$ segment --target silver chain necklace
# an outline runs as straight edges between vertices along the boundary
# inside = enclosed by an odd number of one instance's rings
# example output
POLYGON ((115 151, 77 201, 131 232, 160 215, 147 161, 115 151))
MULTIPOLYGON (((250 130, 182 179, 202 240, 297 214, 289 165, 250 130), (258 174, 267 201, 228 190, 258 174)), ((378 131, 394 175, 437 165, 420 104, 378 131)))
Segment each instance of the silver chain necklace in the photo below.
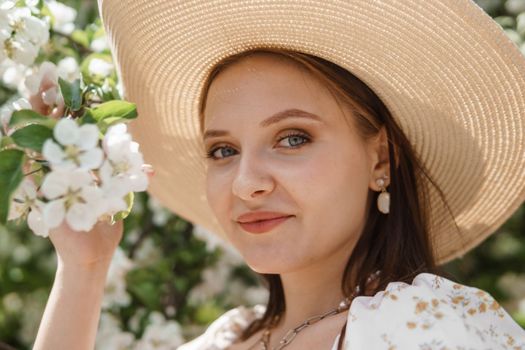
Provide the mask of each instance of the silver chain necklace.
MULTIPOLYGON (((278 346, 274 350, 279 350, 290 344, 299 332, 305 328, 327 317, 335 315, 349 309, 352 300, 360 290, 359 286, 356 287, 350 296, 345 297, 340 303, 338 307, 324 314, 308 318, 300 325, 288 331, 280 341, 278 346)), ((271 329, 275 327, 280 319, 281 315, 276 315, 272 321, 270 326, 264 330, 262 335, 258 343, 262 346, 262 350, 270 350, 269 346, 269 342, 271 334, 271 329)), ((377 270, 367 278, 367 284, 376 278, 380 274, 380 270, 377 270)))

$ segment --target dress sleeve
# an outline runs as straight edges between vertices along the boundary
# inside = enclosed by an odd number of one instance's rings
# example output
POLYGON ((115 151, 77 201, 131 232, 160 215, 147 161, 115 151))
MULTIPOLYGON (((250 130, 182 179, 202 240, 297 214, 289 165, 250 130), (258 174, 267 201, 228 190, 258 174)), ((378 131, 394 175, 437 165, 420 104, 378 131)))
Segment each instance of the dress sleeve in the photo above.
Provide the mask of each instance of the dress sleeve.
POLYGON ((411 284, 400 282, 390 282, 383 291, 378 292, 373 296, 362 296, 354 298, 348 313, 344 349, 349 350, 381 349, 390 350, 432 350, 436 349, 487 350, 506 349, 511 350, 525 350, 525 330, 520 327, 489 293, 478 288, 460 284, 441 276, 429 273, 421 273, 416 276, 411 284))
POLYGON ((254 319, 263 316, 266 307, 260 303, 252 307, 247 307, 243 305, 237 307, 229 310, 220 316, 215 320, 206 328, 205 332, 192 340, 178 347, 177 350, 223 350, 230 346, 237 338, 240 334, 254 319))

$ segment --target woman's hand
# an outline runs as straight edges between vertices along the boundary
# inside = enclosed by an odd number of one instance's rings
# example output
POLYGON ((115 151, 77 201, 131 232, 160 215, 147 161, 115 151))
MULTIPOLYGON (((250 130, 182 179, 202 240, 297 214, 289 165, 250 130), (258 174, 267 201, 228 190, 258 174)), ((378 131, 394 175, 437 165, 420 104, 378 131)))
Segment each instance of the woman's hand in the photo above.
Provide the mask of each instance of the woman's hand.
POLYGON ((123 223, 121 219, 112 225, 105 221, 99 221, 89 232, 81 232, 73 231, 65 221, 60 226, 51 230, 49 236, 54 246, 58 256, 58 265, 55 279, 34 344, 33 350, 63 349, 90 350, 94 348, 97 329, 106 278, 111 259, 123 235, 123 223))
POLYGON ((108 268, 112 257, 123 235, 123 221, 119 220, 112 225, 106 221, 99 221, 89 232, 77 231, 72 230, 65 220, 62 224, 56 228, 50 230, 49 237, 53 244, 57 253, 59 263, 65 268, 79 269, 87 269, 108 268))

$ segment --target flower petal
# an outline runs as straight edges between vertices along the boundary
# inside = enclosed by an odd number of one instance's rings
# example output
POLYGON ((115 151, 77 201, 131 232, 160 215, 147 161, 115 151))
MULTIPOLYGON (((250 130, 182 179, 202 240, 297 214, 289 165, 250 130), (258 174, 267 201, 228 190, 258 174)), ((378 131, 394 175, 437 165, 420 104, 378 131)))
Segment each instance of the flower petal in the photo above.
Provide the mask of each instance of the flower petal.
POLYGON ((85 186, 90 186, 93 182, 93 178, 89 172, 87 170, 83 169, 75 169, 75 170, 71 172, 67 175, 68 177, 69 187, 74 190, 77 190, 85 186))
POLYGON ((24 215, 28 208, 28 206, 24 203, 20 203, 13 201, 12 201, 9 207, 9 211, 7 221, 15 220, 23 215, 24 215))
POLYGON ((106 180, 102 183, 102 188, 106 197, 113 197, 111 196, 122 197, 132 191, 130 182, 127 177, 111 177, 106 180))
POLYGON ((141 172, 140 172, 132 174, 129 178, 131 183, 131 187, 132 191, 137 192, 146 191, 146 190, 148 186, 148 177, 145 173, 141 172))
POLYGON ((77 142, 78 147, 83 150, 87 150, 93 148, 98 145, 99 139, 99 131, 98 127, 94 124, 85 124, 80 127, 79 132, 79 138, 77 142))
POLYGON ((81 193, 82 198, 89 204, 91 205, 95 205, 102 199, 103 195, 103 193, 101 189, 97 187, 93 186, 86 186, 82 188, 81 193))
POLYGON ((97 217, 94 213, 93 208, 85 204, 75 203, 69 209, 66 215, 66 219, 71 228, 76 231, 87 231, 91 230, 97 221, 97 217))
POLYGON ((20 98, 13 102, 13 106, 16 110, 27 109, 31 109, 32 107, 32 106, 28 100, 24 98, 20 98))
POLYGON ((62 196, 67 193, 69 183, 66 181, 68 178, 68 170, 56 169, 47 174, 44 179, 41 188, 42 192, 47 199, 54 199, 60 196, 62 196))
POLYGON ((45 104, 49 106, 54 106, 56 102, 58 94, 57 87, 53 86, 42 92, 42 99, 45 104))
POLYGON ((71 145, 76 143, 80 136, 79 127, 75 121, 71 119, 64 118, 59 120, 54 129, 54 135, 55 139, 63 145, 71 145))
POLYGON ((102 163, 104 159, 104 154, 102 150, 101 149, 97 147, 98 148, 89 149, 88 151, 84 152, 79 155, 79 160, 81 164, 81 168, 86 169, 97 169, 102 163))
POLYGON ((49 229, 45 224, 42 214, 39 209, 33 208, 32 209, 28 215, 27 222, 29 227, 36 235, 44 237, 48 237, 49 233, 49 229))
POLYGON ((44 143, 42 150, 42 155, 43 153, 44 158, 52 163, 59 164, 63 162, 66 156, 65 153, 59 145, 55 143, 52 139, 47 139, 44 143))
POLYGON ((50 228, 54 228, 60 225, 64 219, 65 215, 65 199, 59 199, 57 200, 51 201, 47 203, 43 206, 42 214, 45 225, 50 228))
POLYGON ((115 197, 106 197, 104 201, 106 204, 106 208, 105 213, 110 214, 108 215, 113 215, 120 211, 123 211, 127 209, 127 204, 123 198, 118 197, 114 196, 115 197))
POLYGON ((137 142, 133 141, 131 141, 129 147, 130 151, 134 153, 138 153, 139 151, 139 144, 137 142))
POLYGON ((103 183, 105 182, 109 182, 112 176, 113 168, 109 161, 109 160, 106 159, 102 165, 99 170, 99 175, 103 183))
POLYGON ((31 200, 35 199, 37 195, 37 191, 36 186, 33 181, 26 177, 25 177, 21 185, 25 194, 27 198, 31 200))
POLYGON ((103 147, 106 153, 110 153, 110 149, 117 144, 124 142, 131 142, 131 135, 125 131, 127 131, 127 125, 124 123, 118 123, 108 128, 103 140, 103 147))

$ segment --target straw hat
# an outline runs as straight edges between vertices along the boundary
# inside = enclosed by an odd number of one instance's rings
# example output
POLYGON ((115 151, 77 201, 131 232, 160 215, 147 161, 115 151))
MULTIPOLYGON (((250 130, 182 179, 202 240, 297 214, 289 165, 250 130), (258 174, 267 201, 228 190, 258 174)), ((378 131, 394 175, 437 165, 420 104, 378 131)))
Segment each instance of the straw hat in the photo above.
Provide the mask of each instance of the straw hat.
POLYGON ((431 234, 434 241, 438 263, 442 264, 465 253, 485 239, 507 220, 525 199, 525 58, 496 22, 471 0, 422 1, 418 0, 213 0, 98 0, 99 8, 126 101, 136 102, 139 118, 130 124, 130 132, 140 144, 146 161, 156 169, 156 175, 151 179, 149 193, 178 215, 223 237, 224 233, 207 202, 205 191, 205 164, 202 155, 198 121, 198 101, 204 81, 214 64, 225 57, 252 48, 265 46, 286 48, 320 56, 349 70, 371 87, 384 102, 413 145, 415 150, 443 191, 458 224, 459 230, 431 186, 431 234))

